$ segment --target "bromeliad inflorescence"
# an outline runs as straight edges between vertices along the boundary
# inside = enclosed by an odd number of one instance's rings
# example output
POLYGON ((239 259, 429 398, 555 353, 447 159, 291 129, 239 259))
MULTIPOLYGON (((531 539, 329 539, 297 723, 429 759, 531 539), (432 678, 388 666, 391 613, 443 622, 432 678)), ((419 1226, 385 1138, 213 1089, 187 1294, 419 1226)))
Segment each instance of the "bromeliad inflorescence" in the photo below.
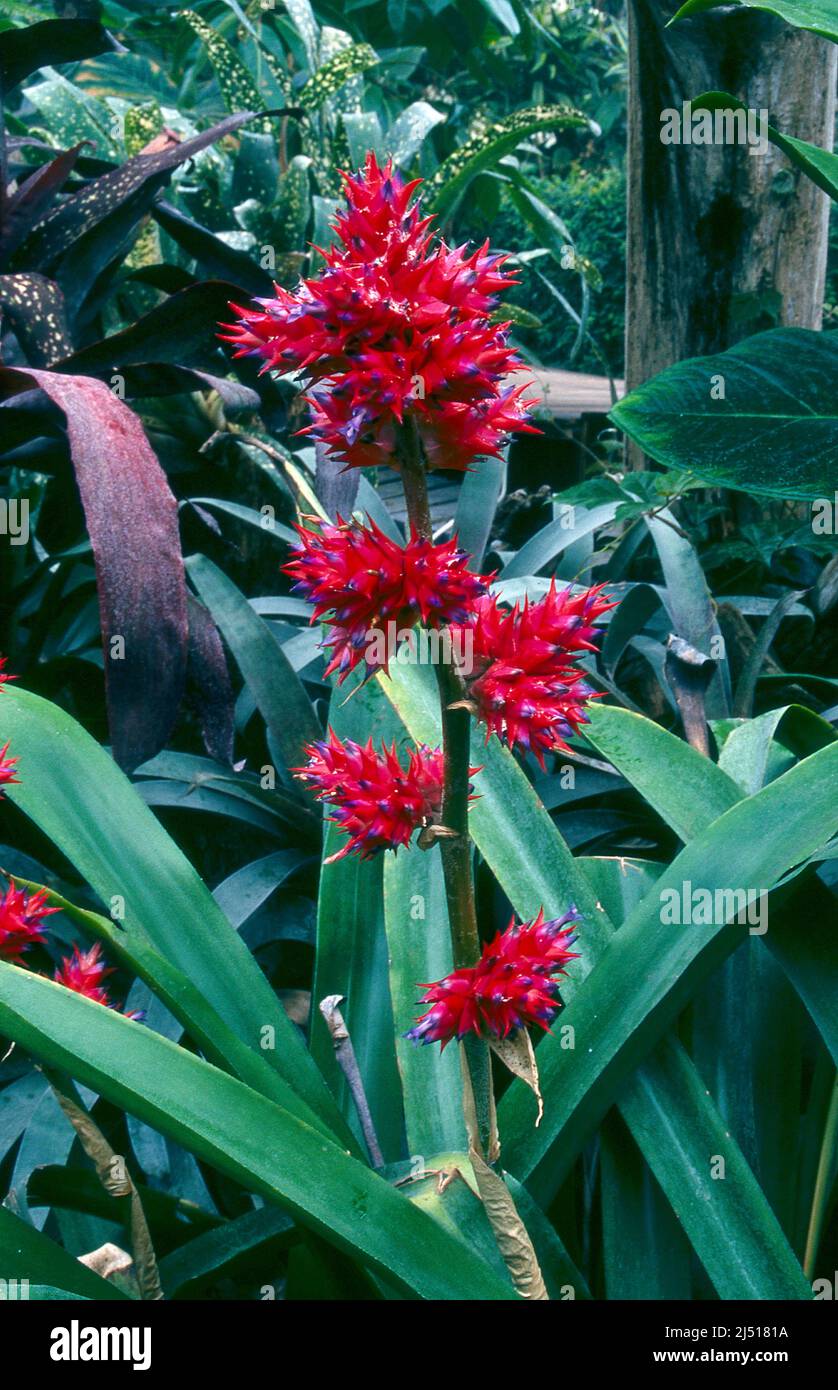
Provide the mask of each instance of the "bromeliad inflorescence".
POLYGON ((388 538, 374 522, 346 524, 339 516, 337 525, 324 523, 319 531, 297 526, 300 542, 285 570, 296 582, 293 589, 314 605, 313 622, 323 618, 330 625, 325 647, 333 649, 326 676, 337 670, 339 683, 363 660, 369 676, 377 669, 386 669, 395 644, 390 635, 391 624, 398 631, 412 627, 418 620, 429 627, 453 623, 469 625, 475 621, 475 600, 487 592, 488 581, 468 569, 469 556, 457 547, 455 539, 437 546, 413 533, 403 546, 388 538), (381 644, 373 641, 377 633, 383 637, 381 644))
POLYGON ((300 370, 313 384, 308 398, 314 420, 307 429, 350 467, 387 464, 399 467, 398 432, 408 418, 416 425, 429 467, 464 470, 482 456, 497 453, 510 430, 533 430, 522 397, 527 385, 506 385, 508 374, 523 365, 508 342, 508 325, 491 322, 497 294, 517 281, 500 271, 505 257, 488 253, 488 243, 470 254, 432 238, 429 217, 420 217, 420 204, 410 200, 420 180, 405 184, 389 163, 382 170, 371 153, 362 172, 343 177, 347 208, 333 224, 339 243, 324 253, 326 265, 319 277, 302 281, 294 293, 275 286, 275 298, 259 299, 255 310, 231 305, 242 317, 224 335, 240 354, 252 354, 283 373, 300 370))
POLYGON ((456 970, 428 988, 422 1002, 431 1006, 405 1035, 412 1040, 425 1043, 440 1041, 443 1049, 454 1038, 461 1039, 470 1032, 485 1037, 502 1039, 530 1024, 546 1030, 562 1005, 556 975, 565 975, 564 964, 577 957, 569 949, 575 940, 573 932, 580 919, 574 906, 559 919, 545 920, 542 910, 532 922, 516 925, 513 917, 507 929, 484 946, 477 964, 456 970))
POLYGON ((579 659, 595 648, 596 624, 611 606, 601 587, 558 591, 553 583, 543 599, 509 609, 490 590, 490 578, 474 572, 455 538, 433 544, 424 475, 429 468, 468 469, 486 454, 498 454, 510 430, 530 430, 523 386, 510 384, 510 373, 522 365, 508 341, 508 325, 495 322, 498 294, 515 282, 485 245, 471 252, 436 239, 413 194, 418 182, 404 183, 389 162, 383 169, 372 154, 358 175, 343 175, 346 207, 333 224, 338 243, 325 253, 322 273, 249 308, 232 306, 241 317, 224 334, 237 350, 284 374, 296 371, 308 380, 312 423, 306 428, 348 467, 388 464, 403 471, 411 532, 399 545, 373 522, 305 520, 286 570, 327 629, 328 668, 341 682, 360 665, 365 677, 387 670, 394 646, 370 640, 388 628, 437 627, 454 639, 468 632, 469 669, 450 654, 463 647, 455 639, 447 649, 451 670, 438 670, 446 753, 421 746, 409 751, 406 766, 393 748, 343 742, 330 730, 328 739, 306 748, 309 762, 295 773, 330 809, 330 817, 349 838, 333 859, 407 848, 417 828, 441 836, 453 936, 472 943, 454 953, 459 969, 429 989, 425 1002, 431 1006, 408 1035, 427 1042, 472 1034, 502 1038, 532 1023, 545 1028, 560 1005, 557 975, 572 955, 567 948, 576 910, 555 921, 513 925, 479 953, 469 859, 451 849, 451 840, 467 841, 466 815, 471 794, 467 731, 468 710, 508 746, 532 753, 542 766, 587 719, 586 706, 596 693, 579 672, 579 659), (454 751, 452 729, 464 717, 467 726, 454 751))

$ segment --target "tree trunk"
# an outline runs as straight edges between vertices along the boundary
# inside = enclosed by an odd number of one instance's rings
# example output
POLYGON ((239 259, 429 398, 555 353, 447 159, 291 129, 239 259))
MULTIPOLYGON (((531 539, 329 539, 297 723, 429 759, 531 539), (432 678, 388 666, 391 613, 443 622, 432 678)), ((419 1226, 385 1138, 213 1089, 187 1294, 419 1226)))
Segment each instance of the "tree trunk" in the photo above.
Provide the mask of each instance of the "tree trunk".
POLYGON ((719 351, 751 333, 780 324, 820 328, 826 261, 829 200, 775 148, 752 155, 745 145, 662 144, 661 113, 714 88, 729 91, 751 109, 766 110, 777 129, 827 149, 833 148, 837 46, 755 11, 714 11, 665 29, 665 23, 677 7, 675 0, 629 0, 628 251, 627 255, 626 376, 629 389, 682 358, 719 351))

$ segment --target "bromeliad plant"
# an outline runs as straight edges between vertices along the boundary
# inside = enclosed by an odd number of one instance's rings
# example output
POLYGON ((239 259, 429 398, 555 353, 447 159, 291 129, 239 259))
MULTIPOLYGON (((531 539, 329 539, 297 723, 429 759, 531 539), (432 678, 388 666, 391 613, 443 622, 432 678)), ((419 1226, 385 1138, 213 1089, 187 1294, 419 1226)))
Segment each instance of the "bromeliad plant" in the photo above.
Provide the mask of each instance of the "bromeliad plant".
MULTIPOLYGON (((427 467, 472 462, 466 481, 482 482, 506 429, 527 424, 524 403, 502 380, 516 359, 490 311, 504 267, 484 249, 470 255, 437 243, 398 177, 373 161, 346 182, 350 203, 321 276, 242 313, 227 335, 262 361, 309 375, 313 428, 350 469, 382 457, 402 473, 411 533, 397 544, 385 521, 301 516, 288 573, 324 631, 334 689, 326 737, 302 685, 260 614, 204 556, 191 557, 187 573, 221 630, 266 721, 288 784, 264 792, 248 773, 209 765, 238 807, 312 835, 314 801, 326 806, 314 990, 334 1035, 315 1017, 307 1047, 240 933, 254 899, 305 862, 287 846, 209 891, 142 799, 159 768, 148 763, 133 788, 106 751, 61 709, 14 684, 0 692, 2 789, 96 894, 84 908, 46 883, 12 877, 0 917, 8 948, 0 965, 0 1033, 37 1060, 88 1155, 101 1170, 112 1152, 67 1075, 94 1091, 114 1133, 132 1116, 125 1146, 148 1126, 194 1156, 193 1184, 211 1181, 223 1217, 207 1197, 172 1217, 128 1183, 107 1209, 128 1228, 144 1297, 188 1297, 235 1252, 270 1282, 287 1272, 287 1292, 335 1285, 352 1296, 490 1299, 675 1294, 711 1283, 720 1298, 811 1298, 835 1156, 836 951, 823 866, 833 849, 838 748, 832 727, 810 711, 778 710, 754 719, 730 719, 722 691, 710 725, 716 759, 638 713, 596 700, 589 679, 621 700, 619 660, 653 610, 656 637, 667 616, 696 647, 708 622, 696 584, 686 605, 676 577, 699 574, 686 536, 657 514, 648 520, 665 583, 624 586, 627 601, 614 607, 616 585, 561 589, 537 573, 555 558, 555 528, 495 582, 451 540, 437 544, 428 516, 427 467), (636 802, 644 837, 617 858, 572 852, 546 806, 564 760, 636 802), (660 905, 687 888, 721 898, 755 883, 770 901, 769 932, 751 937, 730 910, 683 928, 664 920, 660 905), (754 979, 791 1024, 780 1041, 762 1034, 753 1066, 728 1046, 721 1024, 754 979), (756 1068, 788 1066, 813 1080, 785 1088, 777 1121, 749 1128, 756 1068), (401 661, 413 624, 440 641, 434 666, 401 661), (103 950, 137 980, 124 1003, 118 985, 103 998, 103 950), (38 963, 69 932, 76 948, 51 980, 38 963), (565 1199, 582 1175, 584 1239, 565 1199), (510 926, 477 931, 489 919, 487 885, 510 926), (356 1065, 333 1007, 343 992, 356 1065), (799 1172, 788 1171, 788 1136, 801 1134, 799 1172), (384 1162, 365 1144, 374 1118, 384 1162), (338 1262, 311 1233, 344 1253, 338 1262)), ((120 1294, 5 1206, 0 1209, 0 1274, 95 1298, 120 1294)), ((71 1178, 74 1200, 98 1212, 106 1199, 72 1159, 65 1169, 22 1177, 22 1196, 58 1208, 71 1178)), ((698 731, 696 683, 676 664, 670 679, 687 734, 698 731)), ((196 772, 181 801, 200 796, 202 761, 172 752, 163 764, 196 772)), ((607 525, 625 498, 598 514, 607 525)))
MULTIPOLYGON (((565 923, 577 920, 575 907, 558 921, 514 924, 481 952, 467 819, 472 788, 468 726, 472 713, 508 745, 533 751, 540 762, 587 719, 585 705, 594 694, 573 664, 580 653, 593 649, 596 619, 612 606, 597 589, 557 594, 554 585, 542 601, 504 612, 454 541, 434 546, 426 477, 430 468, 468 469, 486 455, 498 455, 508 430, 531 430, 523 398, 527 383, 511 387, 504 380, 520 363, 508 340, 508 324, 492 322, 498 294, 515 282, 486 244, 470 254, 436 239, 414 193, 418 182, 404 183, 390 162, 382 169, 371 152, 360 175, 344 177, 347 208, 334 223, 337 240, 319 277, 245 310, 225 335, 239 353, 256 355, 269 367, 302 372, 310 381, 311 432, 350 469, 387 462, 401 473, 411 533, 404 548, 396 547, 376 526, 353 523, 299 531, 301 544, 287 569, 330 629, 326 640, 341 681, 363 659, 371 676, 377 663, 366 654, 386 623, 414 621, 468 631, 477 660, 460 670, 453 639, 435 665, 443 736, 443 749, 414 748, 404 769, 394 748, 380 752, 335 737, 309 748, 310 760, 297 774, 334 808, 332 818, 351 838, 338 857, 353 850, 364 857, 406 845, 415 829, 425 849, 439 840, 455 971, 431 987, 424 1001, 432 1006, 407 1035, 424 1042, 459 1040, 464 1048, 466 1119, 477 1181, 504 1249, 512 1200, 487 1200, 498 1185, 489 1166, 498 1156, 489 1046, 509 1042, 537 1088, 534 1052, 524 1033, 530 1023, 546 1029, 560 1008, 559 984, 552 978, 570 958, 565 923)), ((535 1254, 526 1239, 531 1266, 521 1280, 534 1287, 535 1254)))

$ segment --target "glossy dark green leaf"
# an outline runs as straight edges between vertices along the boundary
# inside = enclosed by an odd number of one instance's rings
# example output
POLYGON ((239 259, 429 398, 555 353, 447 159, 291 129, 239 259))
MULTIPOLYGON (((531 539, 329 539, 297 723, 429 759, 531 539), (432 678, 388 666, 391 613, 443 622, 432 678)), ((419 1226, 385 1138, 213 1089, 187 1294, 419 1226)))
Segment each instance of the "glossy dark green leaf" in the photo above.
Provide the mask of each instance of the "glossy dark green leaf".
POLYGON ((803 328, 779 328, 753 336, 714 356, 688 359, 668 368, 630 393, 612 409, 610 418, 645 452, 664 466, 690 471, 707 483, 764 495, 800 499, 831 498, 838 487, 838 332, 817 333, 803 328))
MULTIPOLYGON (((738 4, 775 15, 794 26, 802 28, 838 42, 838 18, 833 0, 733 0, 738 4)), ((719 7, 726 0, 686 0, 669 22, 685 19, 719 7)))
MULTIPOLYGON (((339 1099, 343 1113, 357 1134, 361 1133, 355 1108, 345 1078, 336 1062, 332 1038, 317 1006, 324 997, 337 993, 344 997, 341 1009, 349 1031, 376 1132, 386 1162, 402 1157, 404 1125, 394 1039, 395 1035, 382 896, 383 855, 364 861, 352 853, 331 864, 324 862, 347 845, 347 836, 331 821, 326 821, 317 915, 317 950, 312 1002, 311 1051, 339 1099)), ((349 681, 333 690, 329 723, 339 737, 365 742, 371 733, 377 746, 391 742, 399 727, 378 685, 373 681, 358 689, 349 681)))
POLYGON ((299 767, 305 760, 303 746, 320 737, 320 726, 301 683, 266 623, 257 615, 244 596, 219 568, 204 556, 192 555, 186 562, 187 572, 221 632, 253 694, 288 768, 299 767))

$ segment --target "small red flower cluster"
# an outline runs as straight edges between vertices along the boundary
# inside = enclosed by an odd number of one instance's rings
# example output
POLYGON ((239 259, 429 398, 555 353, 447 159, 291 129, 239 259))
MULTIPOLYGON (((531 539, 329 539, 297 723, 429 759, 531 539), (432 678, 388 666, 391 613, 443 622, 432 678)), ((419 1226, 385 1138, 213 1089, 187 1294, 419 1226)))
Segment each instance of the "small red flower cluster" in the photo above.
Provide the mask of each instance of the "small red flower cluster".
POLYGON ((516 925, 513 917, 508 928, 484 946, 479 960, 474 966, 458 969, 427 989, 422 1002, 431 1006, 404 1036, 427 1044, 440 1040, 443 1049, 454 1038, 460 1039, 471 1031, 482 1037, 504 1038, 530 1024, 546 1030, 561 1007, 560 984, 553 976, 565 974, 564 965, 577 956, 567 948, 575 941, 573 930, 580 918, 573 906, 560 918, 546 921, 541 910, 532 922, 516 925))
MULTIPOLYGON (((17 761, 17 757, 8 757, 9 741, 0 749, 0 786, 17 782, 15 765, 17 761)), ((6 683, 17 678, 7 673, 4 669, 7 659, 6 657, 0 657, 0 692, 6 683)))
POLYGON ((581 679, 574 663, 585 651, 595 651, 596 620, 615 605, 602 596, 602 584, 575 594, 569 589, 558 592, 553 581, 544 599, 509 610, 501 608, 496 597, 486 596, 476 600, 472 622, 474 675, 468 684, 469 695, 490 736, 493 731, 508 746, 531 750, 543 768, 545 753, 568 749, 566 739, 588 720, 584 705, 599 694, 581 679))
POLYGON ((505 257, 488 253, 488 243, 470 254, 434 240, 412 194, 421 180, 405 184, 390 162, 381 170, 373 153, 357 176, 343 175, 347 211, 337 216, 334 229, 341 244, 324 253, 326 265, 318 279, 303 280, 293 294, 275 285, 276 298, 256 300, 259 310, 230 305, 242 317, 223 336, 237 347, 237 355, 255 355, 283 373, 298 369, 315 384, 309 398, 314 418, 309 430, 349 467, 397 463, 397 432, 409 415, 415 423, 430 467, 464 470, 481 455, 496 454, 511 430, 532 431, 521 396, 527 386, 503 387, 503 378, 522 365, 507 340, 508 324, 491 323, 498 293, 517 282, 500 271, 505 257))
POLYGON ((443 756, 440 750, 431 750, 424 746, 409 750, 407 768, 402 766, 395 745, 376 752, 371 738, 364 747, 350 740, 343 742, 330 730, 330 738, 305 748, 310 760, 306 766, 295 770, 300 779, 316 790, 318 799, 336 807, 330 818, 350 837, 346 846, 331 859, 337 860, 354 851, 365 860, 380 851, 407 845, 416 829, 438 821, 442 803, 443 781, 443 756))
MULTIPOLYGON (((108 967, 101 958, 101 942, 95 942, 86 952, 75 946, 72 957, 64 958, 59 969, 55 971, 54 980, 68 989, 104 1006, 119 1011, 117 1006, 111 1000, 102 982, 107 976, 113 973, 113 967, 108 967)), ((139 1021, 145 1016, 141 1011, 127 1011, 124 1017, 139 1021)))
POLYGON ((293 589, 314 605, 312 623, 326 617, 332 629, 325 645, 334 651, 326 673, 338 672, 339 683, 364 659, 370 675, 378 668, 386 669, 394 648, 388 626, 393 623, 398 630, 411 628, 419 620, 428 627, 450 622, 468 626, 474 619, 474 601, 486 592, 487 581, 467 569, 469 556, 458 548, 455 539, 437 546, 413 533, 403 547, 392 540, 368 517, 369 524, 346 523, 339 516, 337 524, 323 523, 319 531, 297 526, 300 542, 285 570, 296 582, 293 589), (384 640, 379 645, 372 640, 379 632, 384 640))
MULTIPOLYGON (((46 890, 41 889, 29 895, 10 882, 7 890, 0 895, 0 960, 20 965, 26 952, 34 945, 46 943, 46 937, 42 928, 43 919, 61 909, 47 906, 48 895, 46 890)), ((72 958, 64 958, 54 976, 55 981, 76 992, 114 1009, 118 1008, 109 998, 100 981, 113 970, 100 961, 101 945, 97 942, 84 954, 76 947, 72 958)), ((0 784, 17 783, 15 765, 18 759, 6 757, 9 746, 8 742, 0 751, 0 784)), ((0 692, 5 683, 16 678, 3 671, 7 659, 0 656, 0 692)), ((132 1012, 125 1016, 139 1020, 143 1015, 132 1012)))
MULTIPOLYGON (((19 965, 23 964, 23 957, 33 945, 45 943, 47 939, 42 926, 44 918, 61 910, 47 905, 48 893, 42 889, 30 895, 10 884, 6 892, 0 896, 0 960, 19 965)), ((72 957, 64 957, 54 974, 54 980, 71 990, 110 1008, 119 1009, 102 986, 102 980, 114 971, 101 960, 101 944, 97 941, 86 953, 75 947, 72 957)), ((143 1014, 128 1011, 126 1017, 139 1020, 143 1014)))
POLYGON ((9 741, 0 750, 0 785, 17 783, 16 770, 17 758, 8 756, 9 741))
POLYGON ((0 959, 18 963, 31 945, 44 943, 46 939, 41 928, 43 918, 59 910, 45 905, 48 899, 45 891, 41 890, 28 897, 22 889, 16 889, 11 883, 7 891, 0 896, 0 959))
MULTIPOLYGON (((464 693, 479 719, 508 746, 532 752, 543 768, 546 753, 567 749, 567 738, 587 721, 586 704, 598 694, 581 678, 576 663, 583 652, 595 650, 596 621, 613 606, 598 586, 575 593, 552 586, 542 600, 505 610, 486 590, 487 580, 467 570, 468 557, 452 542, 437 547, 414 536, 401 548, 375 527, 341 522, 315 531, 299 527, 300 542, 285 570, 297 581, 295 588, 314 603, 314 620, 325 617, 331 629, 324 645, 333 652, 326 674, 337 671, 339 683, 363 660, 370 675, 378 666, 385 670, 393 649, 385 630, 389 624, 451 624, 450 654, 467 650, 470 670, 461 669, 464 693), (388 639, 380 646, 370 640, 379 631, 388 639), (470 644, 461 641, 467 628, 470 644)), ((428 749, 412 754, 405 770, 392 750, 381 755, 353 744, 341 745, 333 733, 329 742, 307 750, 311 761, 296 774, 339 810, 333 817, 352 836, 350 848, 368 855, 380 849, 407 844, 414 829, 437 818, 439 806, 428 802, 428 758, 428 749)))

